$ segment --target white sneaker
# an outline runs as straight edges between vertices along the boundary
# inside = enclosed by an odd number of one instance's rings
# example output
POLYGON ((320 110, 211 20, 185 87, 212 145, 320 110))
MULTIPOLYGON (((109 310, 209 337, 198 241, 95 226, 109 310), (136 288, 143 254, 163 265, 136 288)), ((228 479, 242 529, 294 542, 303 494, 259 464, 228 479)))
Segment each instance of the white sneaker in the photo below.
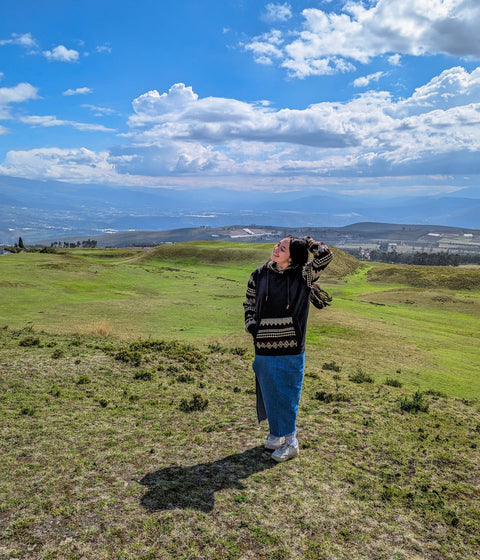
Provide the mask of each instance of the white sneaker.
POLYGON ((282 462, 297 457, 299 454, 299 449, 298 444, 293 444, 285 443, 273 452, 271 457, 277 462, 282 462))
POLYGON ((283 437, 276 437, 270 434, 268 436, 264 447, 268 450, 275 450, 279 448, 284 444, 285 438, 283 437))

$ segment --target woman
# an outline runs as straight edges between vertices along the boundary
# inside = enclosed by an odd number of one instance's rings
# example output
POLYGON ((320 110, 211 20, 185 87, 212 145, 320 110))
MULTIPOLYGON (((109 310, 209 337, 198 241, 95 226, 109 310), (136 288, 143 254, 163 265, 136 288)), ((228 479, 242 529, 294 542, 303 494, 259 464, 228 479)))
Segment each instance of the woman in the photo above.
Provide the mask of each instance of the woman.
POLYGON ((299 456, 299 447, 296 435, 296 420, 304 374, 305 340, 311 290, 320 273, 332 260, 333 254, 325 244, 317 242, 309 237, 302 238, 286 237, 276 244, 268 262, 251 273, 244 302, 245 316, 245 328, 254 337, 255 357, 253 367, 256 377, 257 407, 258 422, 268 419, 270 431, 265 446, 267 450, 273 451, 272 457, 277 463, 299 456), (313 260, 308 262, 308 251, 313 252, 313 260))

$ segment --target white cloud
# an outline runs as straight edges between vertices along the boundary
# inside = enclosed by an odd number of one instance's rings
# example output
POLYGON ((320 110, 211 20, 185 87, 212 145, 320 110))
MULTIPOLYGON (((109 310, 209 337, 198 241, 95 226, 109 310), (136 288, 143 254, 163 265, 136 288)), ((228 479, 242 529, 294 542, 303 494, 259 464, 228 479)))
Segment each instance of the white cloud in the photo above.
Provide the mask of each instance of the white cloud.
POLYGON ((84 123, 66 120, 61 120, 51 115, 45 115, 43 116, 29 116, 21 117, 20 121, 33 127, 43 127, 70 126, 81 131, 113 132, 115 132, 115 129, 104 127, 103 125, 84 123))
POLYGON ((91 88, 87 87, 79 87, 81 88, 72 89, 68 89, 61 94, 64 96, 83 95, 92 93, 93 91, 91 88))
POLYGON ((401 55, 397 53, 389 57, 388 58, 388 62, 393 66, 400 66, 401 64, 401 55))
POLYGON ((269 65, 273 64, 273 59, 281 59, 283 56, 281 45, 283 41, 281 32, 277 30, 272 30, 272 31, 257 38, 245 46, 245 49, 253 53, 255 61, 260 64, 269 65))
POLYGON ((406 109, 411 112, 417 113, 433 109, 448 109, 453 107, 470 105, 468 104, 480 102, 480 67, 478 67, 469 74, 463 67, 454 67, 444 71, 438 76, 434 77, 430 82, 416 89, 412 96, 408 99, 399 102, 399 108, 406 109))
POLYGON ((64 62, 70 63, 77 62, 79 58, 79 52, 73 49, 69 49, 62 45, 60 45, 51 50, 43 51, 43 54, 48 60, 64 62))
POLYGON ((0 88, 0 119, 6 119, 11 118, 10 109, 10 104, 15 103, 20 103, 39 98, 38 97, 38 88, 35 87, 28 83, 21 83, 13 87, 4 87, 0 88))
POLYGON ((381 77, 385 76, 384 72, 379 71, 379 72, 374 73, 366 76, 360 77, 354 80, 353 85, 355 87, 367 87, 370 83, 374 82, 378 82, 381 77))
MULTIPOLYGON (((387 92, 368 91, 348 101, 317 103, 303 109, 275 109, 267 103, 247 103, 234 99, 198 96, 191 87, 176 83, 167 92, 149 91, 132 101, 133 112, 128 121, 130 132, 119 137, 123 143, 107 152, 64 150, 10 151, 0 171, 20 176, 53 177, 63 180, 93 182, 100 179, 119 184, 187 184, 195 176, 195 184, 228 180, 230 184, 288 184, 319 184, 336 177, 381 177, 461 173, 480 174, 480 67, 470 72, 459 66, 443 72, 404 99, 396 100, 387 92)), ((111 130, 101 127, 60 120, 52 116, 31 116, 20 119, 31 126, 73 126, 85 130, 111 130)))
POLYGON ((82 104, 81 106, 90 110, 96 115, 94 116, 99 116, 112 115, 117 114, 117 111, 111 108, 93 105, 91 104, 82 104))
POLYGON ((112 52, 112 48, 108 45, 100 45, 95 48, 95 51, 98 53, 110 53, 112 52))
MULTIPOLYGON (((184 160, 201 162, 202 168, 221 173, 230 168, 231 172, 292 173, 376 173, 388 168, 390 175, 396 167, 404 169, 425 162, 425 172, 431 163, 434 169, 443 169, 460 153, 473 154, 480 149, 480 67, 471 73, 457 67, 446 71, 415 91, 410 98, 394 101, 387 92, 368 92, 346 103, 318 103, 301 110, 282 109, 274 110, 267 105, 246 103, 231 99, 207 97, 199 99, 191 87, 176 83, 167 93, 149 92, 133 101, 134 113, 129 120, 131 131, 127 136, 138 154, 148 154, 149 162, 162 162, 162 169, 174 173, 183 169, 178 163, 185 153, 184 160), (438 153, 446 154, 443 159, 438 160, 438 153)), ((372 74, 365 79, 369 81, 380 79, 381 74, 372 74)), ((468 163, 480 172, 480 161, 473 163, 468 163)))
POLYGON ((262 19, 269 23, 278 22, 283 22, 289 20, 292 16, 291 7, 288 3, 280 4, 274 3, 270 3, 265 6, 265 11, 262 15, 262 19))
POLYGON ((110 182, 116 175, 114 166, 109 160, 109 152, 95 152, 85 148, 75 149, 45 148, 25 151, 9 151, 6 155, 5 161, 0 167, 0 173, 28 178, 60 180, 71 182, 85 182, 89 183, 99 181, 110 182))
POLYGON ((329 74, 353 70, 356 64, 367 64, 373 57, 389 55, 390 64, 398 64, 400 55, 448 54, 446 55, 480 58, 480 3, 476 0, 381 0, 370 6, 353 0, 346 3, 342 13, 324 11, 317 8, 304 9, 302 13, 304 20, 302 28, 291 31, 286 42, 281 47, 269 40, 267 35, 253 38, 244 48, 256 54, 260 42, 266 51, 268 45, 273 45, 277 50, 275 57, 290 75, 302 78, 312 75, 329 74))
POLYGON ((30 33, 20 34, 12 33, 10 39, 0 40, 0 46, 11 44, 33 49, 39 47, 37 42, 30 33))

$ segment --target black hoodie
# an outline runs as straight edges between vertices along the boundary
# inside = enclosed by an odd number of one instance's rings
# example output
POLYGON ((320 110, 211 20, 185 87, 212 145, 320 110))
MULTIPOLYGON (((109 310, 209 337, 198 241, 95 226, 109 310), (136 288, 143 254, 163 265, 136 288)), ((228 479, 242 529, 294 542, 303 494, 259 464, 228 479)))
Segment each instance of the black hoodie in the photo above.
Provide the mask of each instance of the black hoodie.
POLYGON ((282 270, 277 269, 275 262, 269 261, 254 271, 249 279, 244 307, 245 311, 245 329, 253 335, 256 355, 292 355, 304 353, 305 349, 306 328, 308 316, 311 287, 320 274, 333 258, 331 251, 324 245, 320 245, 313 251, 314 259, 303 266, 288 267, 282 270))

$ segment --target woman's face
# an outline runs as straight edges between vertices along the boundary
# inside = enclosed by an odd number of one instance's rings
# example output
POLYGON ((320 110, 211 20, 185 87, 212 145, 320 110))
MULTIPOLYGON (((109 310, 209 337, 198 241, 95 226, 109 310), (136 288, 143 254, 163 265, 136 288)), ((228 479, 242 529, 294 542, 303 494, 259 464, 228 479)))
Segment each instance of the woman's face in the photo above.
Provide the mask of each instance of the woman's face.
POLYGON ((274 248, 271 256, 271 260, 277 263, 277 267, 281 269, 288 267, 291 261, 290 256, 290 238, 284 238, 276 244, 274 248))

